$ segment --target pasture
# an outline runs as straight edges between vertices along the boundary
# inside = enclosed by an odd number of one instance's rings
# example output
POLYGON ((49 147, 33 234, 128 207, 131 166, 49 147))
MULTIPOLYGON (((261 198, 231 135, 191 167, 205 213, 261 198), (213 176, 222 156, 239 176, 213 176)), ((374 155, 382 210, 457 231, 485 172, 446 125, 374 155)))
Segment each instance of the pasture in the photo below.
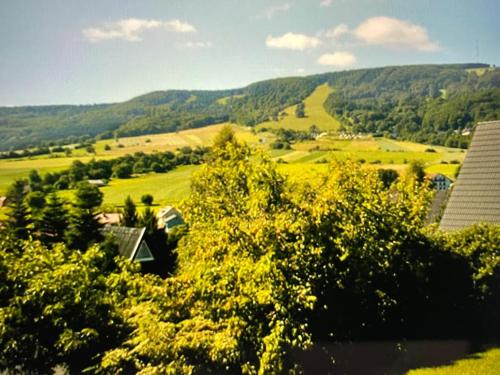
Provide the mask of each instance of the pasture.
POLYGON ((290 106, 280 113, 278 121, 266 121, 257 126, 257 128, 280 128, 298 130, 308 130, 313 124, 323 131, 334 131, 338 130, 340 126, 340 122, 327 113, 323 106, 324 102, 333 90, 328 84, 324 84, 317 87, 310 96, 304 100, 305 110, 305 117, 301 118, 297 118, 295 114, 296 105, 290 106))

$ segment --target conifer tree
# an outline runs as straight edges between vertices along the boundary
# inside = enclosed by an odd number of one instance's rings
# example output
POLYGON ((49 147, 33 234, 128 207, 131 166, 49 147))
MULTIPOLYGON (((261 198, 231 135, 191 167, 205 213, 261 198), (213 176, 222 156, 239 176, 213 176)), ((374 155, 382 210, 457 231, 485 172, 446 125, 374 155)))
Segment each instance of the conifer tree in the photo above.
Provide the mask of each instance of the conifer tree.
POLYGON ((127 196, 127 197, 124 203, 124 207, 122 211, 121 225, 128 227, 135 227, 138 223, 138 215, 137 213, 135 204, 130 196, 127 196))
POLYGON ((55 193, 51 193, 48 197, 46 205, 42 211, 41 217, 37 224, 40 240, 45 244, 51 244, 64 241, 64 234, 68 226, 68 211, 64 208, 63 203, 55 193))
POLYGON ((91 185, 87 182, 80 182, 77 186, 77 190, 75 194, 75 199, 74 208, 69 220, 69 226, 66 234, 66 238, 70 247, 82 250, 88 249, 89 244, 99 242, 102 238, 99 230, 101 226, 96 218, 97 213, 96 209, 102 204, 102 192, 95 186, 91 185))
POLYGON ((28 208, 25 202, 25 198, 27 194, 27 185, 25 180, 16 180, 10 187, 7 194, 7 204, 10 209, 7 213, 6 227, 13 235, 17 239, 27 239, 30 231, 29 227, 31 223, 31 219, 28 208))

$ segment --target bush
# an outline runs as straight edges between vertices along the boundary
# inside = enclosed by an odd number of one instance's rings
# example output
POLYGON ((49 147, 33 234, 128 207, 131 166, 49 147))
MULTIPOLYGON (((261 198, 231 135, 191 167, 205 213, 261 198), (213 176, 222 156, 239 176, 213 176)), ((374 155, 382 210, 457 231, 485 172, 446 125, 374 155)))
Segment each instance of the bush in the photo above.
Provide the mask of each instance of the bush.
POLYGON ((151 206, 153 203, 154 197, 150 194, 145 194, 141 196, 141 201, 144 205, 149 206, 151 206))
POLYGON ((133 170, 131 165, 125 162, 123 162, 113 166, 113 177, 119 178, 123 179, 130 178, 133 170))

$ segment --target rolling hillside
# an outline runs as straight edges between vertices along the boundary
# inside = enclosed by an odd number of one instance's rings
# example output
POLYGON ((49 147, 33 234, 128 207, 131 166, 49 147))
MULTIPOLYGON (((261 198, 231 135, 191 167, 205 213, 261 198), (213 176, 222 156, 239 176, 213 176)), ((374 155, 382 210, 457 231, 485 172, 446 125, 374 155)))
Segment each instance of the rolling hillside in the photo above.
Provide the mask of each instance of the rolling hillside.
POLYGON ((163 133, 227 122, 250 126, 285 126, 300 129, 310 126, 312 122, 323 129, 391 135, 401 139, 452 146, 466 146, 468 138, 461 135, 462 129, 471 127, 478 121, 500 118, 500 71, 483 64, 462 64, 458 65, 430 65, 391 67, 329 73, 304 77, 282 78, 259 82, 235 90, 203 91, 169 90, 150 93, 121 103, 86 106, 53 106, 0 108, 0 151, 46 145, 53 142, 66 144, 80 142, 90 138, 107 139, 118 137, 163 133), (293 120, 294 106, 302 102, 306 105, 306 118, 293 120))
POLYGON ((308 130, 313 124, 323 131, 337 131, 340 127, 340 122, 326 111, 324 105, 325 102, 333 90, 328 84, 323 84, 319 86, 303 101, 305 109, 305 116, 299 119, 295 114, 297 105, 290 106, 281 112, 277 120, 266 121, 258 125, 258 128, 279 128, 297 130, 308 130))

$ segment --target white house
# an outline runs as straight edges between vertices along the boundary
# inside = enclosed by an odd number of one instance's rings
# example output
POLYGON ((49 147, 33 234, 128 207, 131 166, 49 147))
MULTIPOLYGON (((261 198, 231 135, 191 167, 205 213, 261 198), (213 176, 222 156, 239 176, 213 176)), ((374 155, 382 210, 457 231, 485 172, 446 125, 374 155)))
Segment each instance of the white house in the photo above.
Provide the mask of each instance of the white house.
POLYGON ((158 223, 160 227, 164 227, 167 233, 173 228, 179 225, 184 224, 184 221, 181 214, 178 210, 171 206, 167 206, 160 210, 157 215, 158 223))

